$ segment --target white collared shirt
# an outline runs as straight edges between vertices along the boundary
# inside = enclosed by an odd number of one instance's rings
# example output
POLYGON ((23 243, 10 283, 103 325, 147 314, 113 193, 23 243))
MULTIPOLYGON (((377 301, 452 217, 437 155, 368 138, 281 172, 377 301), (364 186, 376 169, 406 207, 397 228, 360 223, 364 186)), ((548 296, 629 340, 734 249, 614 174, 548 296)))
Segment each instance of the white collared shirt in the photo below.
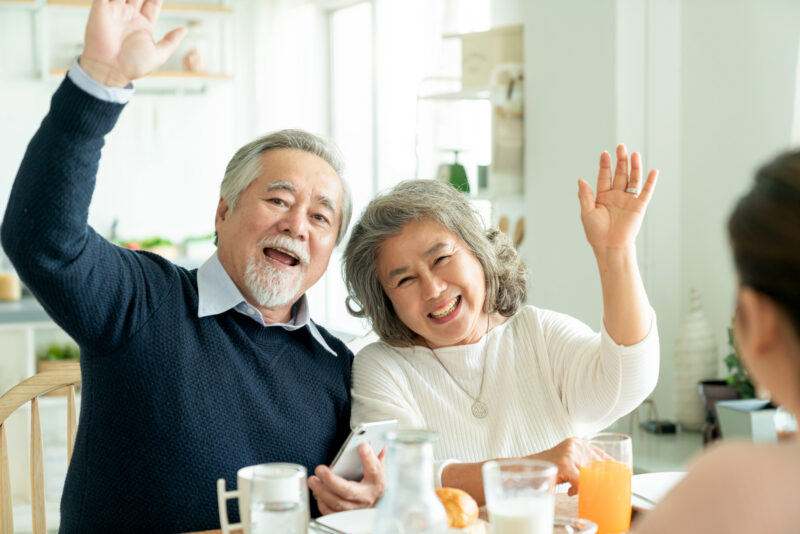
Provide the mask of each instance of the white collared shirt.
POLYGON ((313 338, 330 353, 336 356, 337 354, 325 341, 315 324, 310 319, 308 300, 305 294, 293 305, 290 322, 286 323, 276 323, 266 324, 260 311, 245 300, 214 252, 199 268, 197 274, 199 303, 198 308, 198 318, 221 314, 231 309, 249 317, 264 327, 281 327, 288 331, 292 331, 307 327, 313 338))

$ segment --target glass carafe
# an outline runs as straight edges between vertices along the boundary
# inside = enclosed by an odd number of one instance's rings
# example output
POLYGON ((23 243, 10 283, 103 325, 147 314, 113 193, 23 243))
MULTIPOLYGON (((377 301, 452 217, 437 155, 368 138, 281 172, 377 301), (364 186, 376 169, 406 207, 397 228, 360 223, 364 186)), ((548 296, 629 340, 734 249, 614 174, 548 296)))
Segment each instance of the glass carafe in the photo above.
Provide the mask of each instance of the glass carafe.
POLYGON ((385 441, 387 445, 386 464, 387 474, 385 494, 377 505, 375 522, 373 528, 374 534, 444 534, 447 530, 447 521, 444 508, 434 491, 433 476, 433 442, 439 436, 435 433, 423 430, 403 429, 385 433, 385 441))

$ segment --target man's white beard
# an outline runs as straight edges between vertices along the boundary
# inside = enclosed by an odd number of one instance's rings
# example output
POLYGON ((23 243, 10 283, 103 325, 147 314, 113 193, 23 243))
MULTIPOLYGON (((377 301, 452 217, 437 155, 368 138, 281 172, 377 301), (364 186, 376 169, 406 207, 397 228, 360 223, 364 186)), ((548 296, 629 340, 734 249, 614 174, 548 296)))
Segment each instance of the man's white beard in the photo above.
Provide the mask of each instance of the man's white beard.
POLYGON ((297 267, 301 270, 297 273, 290 273, 270 265, 268 260, 263 255, 260 257, 252 257, 248 263, 244 278, 245 284, 253 297, 262 308, 275 308, 284 306, 292 302, 299 291, 301 283, 304 277, 305 265, 297 267))

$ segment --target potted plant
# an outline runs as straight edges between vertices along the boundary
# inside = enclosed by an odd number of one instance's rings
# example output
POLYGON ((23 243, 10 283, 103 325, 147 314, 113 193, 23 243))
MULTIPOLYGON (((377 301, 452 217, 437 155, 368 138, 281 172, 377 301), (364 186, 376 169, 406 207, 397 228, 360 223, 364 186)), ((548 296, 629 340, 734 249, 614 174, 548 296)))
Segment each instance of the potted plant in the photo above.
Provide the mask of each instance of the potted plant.
POLYGON ((733 323, 728 328, 728 340, 730 351, 728 355, 723 360, 728 370, 728 375, 725 379, 726 383, 733 387, 737 392, 740 399, 751 399, 755 397, 755 388, 749 377, 749 374, 739 358, 738 351, 735 345, 733 323))
POLYGON ((777 435, 774 422, 775 408, 769 401, 755 398, 755 387, 741 361, 735 342, 733 324, 728 329, 728 340, 731 352, 723 359, 729 373, 724 381, 736 391, 738 398, 733 400, 724 400, 716 403, 716 412, 722 436, 728 438, 737 436, 750 438, 755 441, 762 441, 771 442, 777 440, 777 435))
POLYGON ((733 320, 727 330, 728 336, 729 352, 723 360, 728 370, 728 375, 725 379, 709 380, 703 380, 698 383, 699 394, 703 403, 706 414, 706 421, 703 427, 704 444, 720 438, 720 429, 718 415, 716 407, 717 402, 733 400, 742 398, 749 399, 754 398, 754 387, 739 357, 735 344, 733 320))
MULTIPOLYGON (((76 344, 70 342, 66 343, 52 343, 46 347, 47 348, 37 354, 37 372, 41 372, 49 370, 56 370, 79 360, 79 349, 76 344)), ((61 389, 48 393, 47 396, 58 396, 67 394, 67 389, 61 389)))
POLYGON ((37 354, 37 372, 55 369, 63 367, 65 363, 74 362, 79 360, 79 348, 73 343, 54 343, 50 344, 42 351, 37 354))

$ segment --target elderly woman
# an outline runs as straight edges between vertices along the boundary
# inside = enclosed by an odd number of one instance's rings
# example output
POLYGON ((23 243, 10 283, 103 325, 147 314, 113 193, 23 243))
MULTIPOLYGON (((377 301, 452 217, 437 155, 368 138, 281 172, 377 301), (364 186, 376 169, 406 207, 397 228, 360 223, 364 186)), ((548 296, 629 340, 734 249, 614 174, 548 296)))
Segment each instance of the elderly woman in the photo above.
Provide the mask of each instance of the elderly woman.
POLYGON ((599 334, 572 317, 522 304, 526 290, 525 267, 504 234, 485 228, 465 197, 446 184, 427 180, 405 182, 370 203, 352 232, 343 260, 350 298, 361 308, 352 313, 369 319, 381 340, 362 349, 354 361, 351 424, 393 418, 407 425, 435 429, 441 435, 435 446, 438 484, 465 489, 483 503, 481 463, 496 457, 535 457, 557 462, 560 481, 577 485, 579 444, 568 437, 600 430, 637 406, 652 390, 657 380, 659 351, 654 313, 649 304, 636 262, 635 239, 656 182, 657 171, 652 171, 643 184, 640 156, 634 153, 629 164, 625 146, 618 146, 614 177, 608 152, 601 155, 596 198, 590 186, 582 180, 578 184, 583 226, 598 263, 603 295, 603 326, 599 334))
MULTIPOLYGON (((739 202, 730 218, 728 228, 739 283, 734 333, 738 349, 753 379, 771 392, 773 399, 800 420, 800 151, 778 157, 758 172, 753 188, 739 202)), ((797 485, 800 478, 800 441, 774 444, 724 444, 703 457, 692 467, 687 475, 636 528, 636 533, 680 532, 684 534, 722 532, 727 534, 752 533, 795 533, 800 531, 800 510, 798 506, 797 485)))

